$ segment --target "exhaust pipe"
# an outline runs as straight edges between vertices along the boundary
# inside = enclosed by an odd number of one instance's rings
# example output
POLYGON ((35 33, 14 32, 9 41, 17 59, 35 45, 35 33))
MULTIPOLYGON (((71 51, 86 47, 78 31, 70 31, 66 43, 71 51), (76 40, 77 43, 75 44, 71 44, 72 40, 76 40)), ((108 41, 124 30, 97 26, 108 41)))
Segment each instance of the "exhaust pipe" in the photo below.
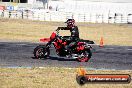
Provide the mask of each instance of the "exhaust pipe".
POLYGON ((76 54, 72 54, 72 58, 77 59, 79 56, 76 54))
POLYGON ((72 54, 72 58, 74 58, 75 59, 84 57, 84 55, 72 54))

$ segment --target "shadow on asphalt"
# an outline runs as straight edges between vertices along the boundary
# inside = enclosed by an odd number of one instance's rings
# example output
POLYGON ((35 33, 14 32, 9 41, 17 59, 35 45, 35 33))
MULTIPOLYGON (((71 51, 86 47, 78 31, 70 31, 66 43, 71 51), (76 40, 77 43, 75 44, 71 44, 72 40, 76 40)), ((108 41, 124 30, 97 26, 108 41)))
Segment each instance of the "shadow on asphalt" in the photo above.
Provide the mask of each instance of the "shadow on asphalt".
MULTIPOLYGON (((40 60, 48 60, 46 59, 51 60, 64 61, 76 61, 76 59, 74 59, 70 58, 72 59, 63 57, 57 57, 51 56, 47 58, 43 58, 40 60)), ((36 59, 38 58, 32 57, 30 58, 35 59, 36 59)))

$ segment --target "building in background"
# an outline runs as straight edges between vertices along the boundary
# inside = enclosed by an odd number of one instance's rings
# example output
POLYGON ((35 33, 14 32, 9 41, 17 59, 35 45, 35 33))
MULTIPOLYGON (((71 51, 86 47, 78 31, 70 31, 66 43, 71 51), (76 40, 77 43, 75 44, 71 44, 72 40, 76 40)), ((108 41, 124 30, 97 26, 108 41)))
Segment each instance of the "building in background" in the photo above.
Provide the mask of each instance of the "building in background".
POLYGON ((3 5, 10 5, 10 3, 18 3, 18 5, 21 5, 18 7, 23 7, 21 6, 26 7, 27 6, 31 8, 37 8, 37 7, 46 9, 50 9, 58 11, 58 10, 73 11, 77 11, 75 12, 81 11, 83 12, 88 10, 89 11, 98 11, 102 10, 103 11, 105 10, 110 11, 115 10, 115 11, 119 10, 118 11, 120 10, 122 13, 122 11, 126 11, 127 8, 129 13, 130 9, 132 9, 132 0, 0 0, 0 4, 2 1, 3 5), (5 3, 7 4, 4 4, 5 3))
MULTIPOLYGON (((3 10, 3 6, 8 7, 8 9, 20 10, 29 10, 33 11, 35 16, 39 18, 46 19, 53 20, 53 18, 55 22, 57 20, 60 18, 64 20, 67 18, 72 17, 76 19, 77 21, 82 22, 84 21, 89 22, 110 22, 111 20, 112 24, 114 22, 127 23, 128 20, 130 23, 129 19, 132 20, 132 0, 0 0, 0 5, 3 10), (51 11, 45 14, 43 13, 47 11, 51 11), (64 19, 62 18, 60 17, 64 17, 64 19), (44 16, 46 17, 41 17, 44 16), (38 15, 35 15, 36 14, 38 15)), ((132 21, 131 22, 132 24, 132 21)))
POLYGON ((8 2, 21 3, 27 3, 29 1, 27 0, 0 0, 2 2, 8 2))

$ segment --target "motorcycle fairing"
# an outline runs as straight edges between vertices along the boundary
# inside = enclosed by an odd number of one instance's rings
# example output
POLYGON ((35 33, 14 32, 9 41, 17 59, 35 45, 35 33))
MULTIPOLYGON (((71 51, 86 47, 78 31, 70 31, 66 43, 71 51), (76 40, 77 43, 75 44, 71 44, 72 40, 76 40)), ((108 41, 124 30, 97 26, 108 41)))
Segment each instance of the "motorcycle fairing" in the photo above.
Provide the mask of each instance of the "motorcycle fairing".
POLYGON ((51 40, 55 38, 57 36, 55 32, 53 32, 50 37, 51 40))
POLYGON ((53 32, 50 37, 51 38, 43 38, 39 40, 42 42, 48 42, 52 40, 56 37, 56 33, 54 32, 53 32))

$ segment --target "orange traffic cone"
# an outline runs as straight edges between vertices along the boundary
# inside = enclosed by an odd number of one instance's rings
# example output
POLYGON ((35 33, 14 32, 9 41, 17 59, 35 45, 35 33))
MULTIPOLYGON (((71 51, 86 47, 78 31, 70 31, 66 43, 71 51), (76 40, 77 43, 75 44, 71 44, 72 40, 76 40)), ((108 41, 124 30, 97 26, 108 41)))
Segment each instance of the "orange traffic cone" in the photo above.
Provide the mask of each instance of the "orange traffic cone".
POLYGON ((104 44, 103 46, 104 42, 103 37, 101 37, 100 43, 99 47, 104 47, 104 44))
POLYGON ((79 69, 78 67, 78 73, 79 75, 83 75, 87 74, 86 70, 84 68, 80 67, 79 69))

